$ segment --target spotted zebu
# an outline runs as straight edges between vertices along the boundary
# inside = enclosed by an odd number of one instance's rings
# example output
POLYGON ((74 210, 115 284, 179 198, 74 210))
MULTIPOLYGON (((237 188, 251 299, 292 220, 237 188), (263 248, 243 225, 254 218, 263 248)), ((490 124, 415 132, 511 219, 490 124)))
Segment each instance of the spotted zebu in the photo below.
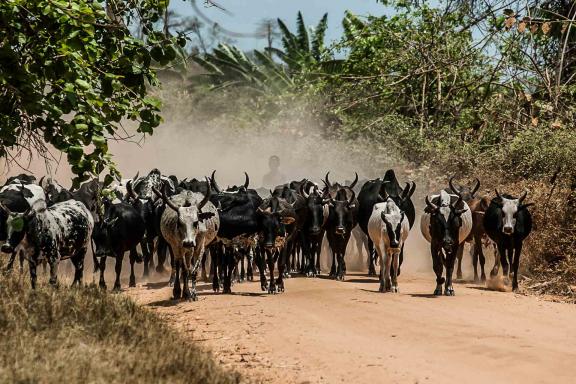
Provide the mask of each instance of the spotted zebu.
POLYGON ((48 208, 45 200, 41 199, 33 203, 30 209, 23 213, 13 213, 6 206, 0 205, 1 209, 8 213, 9 217, 7 222, 10 235, 7 241, 2 247, 3 252, 12 252, 17 246, 21 245, 26 259, 28 258, 32 288, 36 288, 36 267, 41 258, 45 258, 50 266, 50 284, 55 285, 57 281, 57 275, 58 263, 62 260, 70 258, 75 268, 75 274, 73 284, 82 284, 84 260, 94 225, 92 214, 83 203, 73 200, 55 204, 48 208))

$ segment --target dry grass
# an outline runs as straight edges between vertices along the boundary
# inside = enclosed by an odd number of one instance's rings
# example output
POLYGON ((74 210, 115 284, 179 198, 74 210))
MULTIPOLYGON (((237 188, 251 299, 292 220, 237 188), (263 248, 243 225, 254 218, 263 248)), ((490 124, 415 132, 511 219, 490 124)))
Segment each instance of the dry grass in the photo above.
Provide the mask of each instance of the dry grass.
POLYGON ((177 333, 167 327, 157 316, 138 306, 128 298, 104 292, 94 287, 71 289, 62 287, 58 289, 42 286, 35 291, 15 277, 0 277, 0 382, 5 383, 215 383, 236 383, 240 381, 240 376, 221 369, 210 355, 191 343, 182 340, 177 333))

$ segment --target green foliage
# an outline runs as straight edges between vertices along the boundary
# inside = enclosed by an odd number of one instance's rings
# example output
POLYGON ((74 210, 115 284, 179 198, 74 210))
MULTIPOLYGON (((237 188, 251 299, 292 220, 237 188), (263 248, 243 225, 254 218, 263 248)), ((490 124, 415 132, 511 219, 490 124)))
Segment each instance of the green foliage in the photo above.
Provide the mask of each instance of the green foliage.
POLYGON ((46 151, 45 142, 66 154, 76 176, 75 184, 101 173, 107 166, 112 175, 117 173, 108 150, 107 140, 119 137, 117 133, 124 118, 138 122, 138 132, 150 135, 162 120, 159 114, 160 101, 148 95, 148 87, 157 85, 154 62, 164 65, 175 59, 181 50, 182 38, 167 39, 153 27, 167 6, 166 0, 157 0, 112 2, 106 11, 104 1, 84 0, 8 0, 0 2, 0 127, 0 156, 7 156, 10 150, 46 151), (141 24, 146 42, 132 36, 129 26, 136 18, 141 24))
POLYGON ((226 44, 220 44, 212 53, 202 56, 204 57, 196 56, 192 59, 201 66, 208 73, 194 76, 193 75, 192 80, 196 85, 204 83, 208 83, 214 90, 231 87, 245 87, 259 92, 278 93, 293 85, 292 80, 285 71, 283 67, 274 61, 267 55, 255 50, 253 59, 248 58, 245 54, 237 48, 226 44))
POLYGON ((258 94, 273 94, 277 95, 294 90, 296 85, 300 85, 306 82, 308 73, 313 73, 318 69, 336 70, 336 67, 324 43, 327 26, 327 14, 324 15, 312 33, 308 31, 300 11, 297 17, 297 30, 294 34, 281 19, 277 20, 282 36, 283 50, 273 47, 266 48, 266 53, 255 49, 249 57, 238 48, 225 44, 221 44, 210 53, 193 58, 207 73, 190 77, 194 86, 208 84, 212 90, 219 90, 231 87, 240 87, 252 90, 251 95, 258 94), (274 61, 273 56, 277 57, 282 63, 274 61))

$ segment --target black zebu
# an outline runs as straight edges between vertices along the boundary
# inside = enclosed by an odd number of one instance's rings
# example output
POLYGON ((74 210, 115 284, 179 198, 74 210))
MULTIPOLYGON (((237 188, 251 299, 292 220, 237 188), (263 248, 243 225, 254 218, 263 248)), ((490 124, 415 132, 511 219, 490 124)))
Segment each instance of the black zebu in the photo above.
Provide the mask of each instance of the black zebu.
MULTIPOLYGON (((496 197, 492 199, 489 206, 484 215, 484 227, 489 238, 496 243, 500 257, 504 276, 508 279, 509 265, 511 266, 513 274, 513 282, 512 287, 514 291, 518 291, 518 283, 517 278, 519 263, 523 242, 529 235, 532 229, 532 218, 530 213, 527 208, 533 203, 523 204, 528 192, 524 192, 518 199, 512 196, 507 194, 500 195, 496 189, 496 197)), ((498 273, 498 263, 491 272, 491 276, 496 276, 498 273)))
MULTIPOLYGON (((158 169, 152 169, 147 176, 139 178, 137 174, 132 181, 127 183, 128 202, 138 211, 144 222, 146 228, 145 235, 141 242, 141 247, 144 258, 144 268, 143 277, 149 276, 149 269, 153 267, 153 257, 155 249, 155 241, 159 234, 160 218, 157 214, 158 205, 161 205, 152 189, 163 190, 166 185, 167 196, 173 196, 176 192, 175 179, 163 176, 158 169)), ((165 250, 158 253, 159 257, 157 271, 161 273, 164 269, 164 262, 165 250)))
POLYGON ((132 205, 123 202, 114 204, 104 199, 104 213, 102 218, 95 226, 92 236, 94 244, 94 264, 100 271, 100 277, 99 284, 101 288, 106 289, 106 285, 104 277, 107 256, 116 258, 115 267, 116 277, 113 290, 121 290, 120 276, 122 268, 122 264, 125 252, 130 251, 130 262, 131 268, 129 282, 130 288, 136 285, 134 270, 134 262, 142 263, 142 257, 138 253, 136 248, 143 238, 145 230, 145 224, 138 212, 132 205))
MULTIPOLYGON (((375 204, 381 202, 385 202, 388 197, 392 199, 401 211, 405 212, 411 229, 414 224, 416 215, 414 206, 411 199, 416 187, 414 182, 406 184, 405 188, 401 188, 394 172, 392 169, 386 171, 383 179, 376 179, 367 181, 362 187, 358 197, 359 204, 358 223, 363 232, 368 236, 368 222, 372 213, 375 204)), ((368 238, 367 244, 369 257, 368 263, 369 269, 369 275, 376 275, 375 262, 376 255, 372 241, 368 238)), ((402 265, 403 259, 403 246, 399 258, 400 267, 402 265)), ((396 274, 400 276, 400 269, 396 274)))
MULTIPOLYGON (((224 283, 223 293, 231 293, 232 275, 239 261, 242 260, 242 269, 244 257, 248 259, 248 276, 252 277, 252 264, 249 256, 256 246, 256 236, 260 229, 260 221, 257 210, 262 203, 262 199, 255 190, 247 188, 249 184, 249 178, 247 174, 245 184, 239 187, 235 186, 222 191, 215 180, 215 172, 213 172, 210 181, 212 188, 218 193, 211 195, 211 201, 218 209, 220 220, 220 226, 218 230, 217 239, 210 248, 211 260, 211 268, 213 276, 213 290, 218 292, 220 285, 219 278, 222 271, 224 283)), ((263 284, 262 290, 267 289, 263 284)))
POLYGON ((332 252, 332 263, 330 275, 334 277, 338 280, 344 280, 346 269, 345 258, 346 248, 351 235, 352 230, 357 224, 358 206, 358 202, 353 191, 349 188, 340 188, 333 198, 329 193, 326 201, 328 204, 328 217, 326 223, 326 236, 332 252))
POLYGON ((303 255, 306 265, 304 273, 309 276, 315 276, 319 275, 321 271, 320 266, 320 257, 323 238, 324 238, 326 222, 328 218, 328 207, 323 198, 321 193, 315 184, 310 193, 307 192, 305 187, 301 190, 306 201, 308 213, 302 229, 302 240, 303 238, 302 249, 303 255))
POLYGON ((265 199, 262 204, 258 209, 260 229, 259 238, 259 243, 262 255, 258 258, 262 291, 266 289, 266 278, 264 274, 264 257, 269 270, 270 282, 268 286, 268 293, 283 292, 285 288, 283 280, 289 253, 286 250, 286 246, 289 240, 294 234, 296 229, 294 225, 297 216, 293 206, 284 199, 276 196, 272 196, 265 199), (278 279, 274 280, 274 266, 276 262, 278 266, 278 279))
MULTIPOLYGON (((308 209, 305 198, 297 190, 291 189, 288 183, 284 185, 278 186, 270 193, 274 197, 281 198, 291 205, 295 212, 295 221, 287 226, 287 236, 285 245, 282 251, 286 254, 285 257, 287 261, 285 273, 288 278, 291 271, 303 272, 305 262, 299 263, 298 258, 299 252, 303 242, 303 234, 302 230, 308 215, 308 209)), ((299 184, 300 187, 304 187, 306 184, 299 184)))

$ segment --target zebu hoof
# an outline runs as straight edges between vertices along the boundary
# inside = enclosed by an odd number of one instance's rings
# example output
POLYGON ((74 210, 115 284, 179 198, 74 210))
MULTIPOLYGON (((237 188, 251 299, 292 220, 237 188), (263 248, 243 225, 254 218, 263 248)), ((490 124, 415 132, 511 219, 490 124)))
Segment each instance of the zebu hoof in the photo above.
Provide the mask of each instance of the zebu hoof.
POLYGON ((121 285, 119 284, 115 284, 112 291, 116 293, 117 293, 121 291, 121 285))
POLYGON ((440 286, 438 286, 435 290, 433 294, 436 296, 441 296, 442 294, 442 287, 440 286))
POLYGON ((379 292, 384 293, 385 291, 385 285, 382 283, 380 283, 379 290, 379 292))
POLYGON ((481 281, 484 282, 486 281, 486 275, 483 273, 481 276, 481 281))
POLYGON ((99 288, 103 290, 107 290, 107 286, 105 282, 100 282, 99 284, 99 288))
POLYGON ((445 292, 445 296, 455 296, 455 293, 453 287, 449 286, 451 287, 446 287, 445 292))
POLYGON ((270 284, 268 288, 268 293, 271 294, 275 294, 277 293, 275 285, 270 284))
POLYGON ((166 267, 165 269, 164 265, 157 265, 155 269, 157 273, 162 274, 166 271, 166 267))
POLYGON ((171 276, 168 283, 169 287, 173 287, 175 279, 175 277, 173 276, 171 276))
POLYGON ((512 290, 514 293, 518 293, 519 292, 519 288, 518 284, 513 284, 512 290))
POLYGON ((222 292, 224 294, 232 294, 231 288, 229 287, 225 287, 222 292))
POLYGON ((181 290, 174 290, 173 293, 173 298, 174 300, 178 300, 181 299, 182 295, 182 294, 181 290))
POLYGON ((265 284, 261 284, 261 289, 264 293, 265 292, 268 290, 268 284, 264 283, 265 284))
POLYGON ((136 282, 135 277, 130 277, 129 283, 129 287, 136 287, 136 282))
POLYGON ((391 288, 391 292, 394 293, 399 293, 399 289, 398 286, 392 286, 391 288))

